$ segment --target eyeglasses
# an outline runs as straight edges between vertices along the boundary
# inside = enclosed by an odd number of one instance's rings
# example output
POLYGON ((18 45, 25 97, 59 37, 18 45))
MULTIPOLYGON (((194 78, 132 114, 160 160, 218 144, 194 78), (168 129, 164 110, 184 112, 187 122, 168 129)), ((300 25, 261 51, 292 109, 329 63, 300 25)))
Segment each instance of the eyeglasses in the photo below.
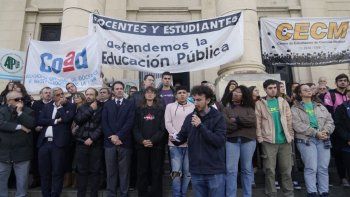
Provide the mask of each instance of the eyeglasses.
POLYGON ((17 102, 22 101, 24 99, 21 97, 16 98, 12 99, 17 102))
POLYGON ((301 89, 302 92, 311 92, 313 90, 309 89, 301 89))
POLYGON ((65 94, 63 93, 59 93, 54 95, 57 97, 62 96, 65 94))

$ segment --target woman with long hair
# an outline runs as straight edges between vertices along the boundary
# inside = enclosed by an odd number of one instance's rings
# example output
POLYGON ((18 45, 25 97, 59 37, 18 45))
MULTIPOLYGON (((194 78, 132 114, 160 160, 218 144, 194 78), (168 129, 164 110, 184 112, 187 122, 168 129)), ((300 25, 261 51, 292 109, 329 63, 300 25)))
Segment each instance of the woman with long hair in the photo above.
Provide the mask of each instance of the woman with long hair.
POLYGON ((157 90, 153 87, 150 86, 145 89, 141 105, 136 109, 135 116, 135 123, 133 132, 136 143, 137 160, 138 190, 138 196, 143 196, 162 197, 162 163, 165 133, 164 110, 161 103, 157 98, 157 90), (151 184, 151 189, 148 191, 149 184, 151 184), (149 177, 151 174, 151 182, 149 183, 150 178, 149 177))
POLYGON ((74 100, 75 105, 76 103, 77 109, 82 105, 86 103, 86 98, 84 94, 80 92, 76 92, 78 93, 74 94, 73 98, 74 100))
POLYGON ((251 86, 247 89, 249 89, 251 96, 252 94, 253 103, 254 103, 259 100, 260 100, 260 98, 259 89, 255 86, 251 86))
POLYGON ((229 94, 231 99, 228 105, 224 108, 223 113, 226 121, 227 127, 226 157, 226 196, 237 196, 237 185, 238 165, 240 160, 241 173, 243 192, 244 197, 252 196, 252 185, 254 178, 254 173, 252 164, 252 160, 256 145, 256 119, 253 100, 249 90, 246 86, 241 85, 237 87, 229 94))
POLYGON ((0 97, 0 105, 5 103, 6 101, 6 97, 7 93, 13 90, 13 88, 14 82, 11 81, 9 82, 8 83, 3 91, 1 92, 0 97))
POLYGON ((295 90, 295 102, 291 109, 292 113, 292 122, 295 133, 295 140, 304 164, 304 176, 307 192, 307 196, 312 197, 318 196, 318 192, 323 197, 329 196, 329 179, 328 168, 330 160, 330 150, 331 146, 330 141, 330 136, 335 128, 331 115, 323 105, 314 101, 312 89, 308 84, 300 84, 295 90))
POLYGON ((230 80, 227 85, 225 89, 224 93, 221 99, 221 102, 224 107, 226 107, 232 98, 228 95, 238 86, 238 83, 234 80, 230 80))

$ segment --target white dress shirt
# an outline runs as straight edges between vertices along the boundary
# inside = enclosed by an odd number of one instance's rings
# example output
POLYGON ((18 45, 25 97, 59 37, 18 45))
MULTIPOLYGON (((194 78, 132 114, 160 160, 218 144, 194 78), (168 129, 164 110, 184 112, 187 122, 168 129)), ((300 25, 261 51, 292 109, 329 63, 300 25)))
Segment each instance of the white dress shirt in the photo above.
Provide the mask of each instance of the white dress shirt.
MULTIPOLYGON (((53 105, 54 107, 52 115, 52 119, 55 119, 54 125, 55 124, 57 124, 57 118, 56 120, 55 118, 57 111, 57 110, 61 108, 63 106, 56 106, 56 105, 54 102, 53 105)), ((47 127, 45 134, 45 137, 53 137, 53 130, 52 126, 48 126, 50 127, 47 127)))

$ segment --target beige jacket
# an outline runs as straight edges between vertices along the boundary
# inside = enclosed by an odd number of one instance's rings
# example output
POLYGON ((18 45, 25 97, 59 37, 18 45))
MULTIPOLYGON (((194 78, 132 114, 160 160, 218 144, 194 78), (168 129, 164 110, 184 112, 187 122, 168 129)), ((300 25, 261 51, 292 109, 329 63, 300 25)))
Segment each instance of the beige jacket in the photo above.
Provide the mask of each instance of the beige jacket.
MULTIPOLYGON (((291 110, 292 111, 293 123, 293 128, 295 132, 295 138, 300 139, 307 140, 311 137, 315 137, 317 132, 317 130, 311 127, 310 128, 310 123, 308 115, 304 109, 303 105, 300 102, 296 101, 291 110)), ((319 131, 327 130, 330 134, 334 131, 335 126, 332 118, 330 113, 328 111, 322 104, 313 102, 314 108, 314 112, 317 118, 319 129, 319 131)))
MULTIPOLYGON (((260 143, 264 141, 270 143, 275 143, 275 128, 273 119, 271 114, 268 109, 267 101, 264 99, 260 99, 262 100, 257 101, 255 107, 255 112, 257 120, 257 128, 256 132, 257 136, 257 141, 260 143)), ((294 138, 294 132, 292 128, 292 119, 291 110, 287 101, 280 97, 278 97, 281 123, 287 142, 290 143, 294 138)))

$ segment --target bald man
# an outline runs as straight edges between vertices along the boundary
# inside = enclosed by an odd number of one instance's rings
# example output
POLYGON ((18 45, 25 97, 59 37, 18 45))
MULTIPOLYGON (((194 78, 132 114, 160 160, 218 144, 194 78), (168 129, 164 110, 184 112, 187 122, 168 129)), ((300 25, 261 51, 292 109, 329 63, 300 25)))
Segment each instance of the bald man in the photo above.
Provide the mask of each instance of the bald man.
POLYGON ((0 192, 0 196, 8 196, 7 182, 12 169, 13 167, 16 177, 16 196, 27 196, 28 175, 29 173, 30 161, 32 157, 33 145, 31 129, 35 127, 35 122, 34 111, 23 105, 23 96, 20 92, 12 91, 6 95, 6 104, 0 108, 0 192))

